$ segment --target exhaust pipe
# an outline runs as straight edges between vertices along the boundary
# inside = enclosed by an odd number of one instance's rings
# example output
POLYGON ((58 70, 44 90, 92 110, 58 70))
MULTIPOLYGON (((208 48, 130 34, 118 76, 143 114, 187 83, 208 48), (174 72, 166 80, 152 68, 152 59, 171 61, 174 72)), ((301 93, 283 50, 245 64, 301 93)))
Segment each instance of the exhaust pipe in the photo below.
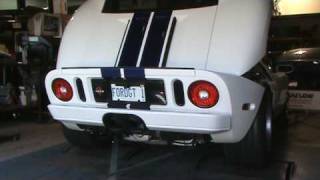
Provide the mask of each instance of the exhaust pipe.
POLYGON ((141 133, 147 130, 146 126, 142 119, 139 117, 135 115, 129 114, 117 114, 111 113, 113 114, 106 114, 103 118, 103 122, 106 129, 110 132, 114 134, 123 135, 129 135, 139 133, 141 133))

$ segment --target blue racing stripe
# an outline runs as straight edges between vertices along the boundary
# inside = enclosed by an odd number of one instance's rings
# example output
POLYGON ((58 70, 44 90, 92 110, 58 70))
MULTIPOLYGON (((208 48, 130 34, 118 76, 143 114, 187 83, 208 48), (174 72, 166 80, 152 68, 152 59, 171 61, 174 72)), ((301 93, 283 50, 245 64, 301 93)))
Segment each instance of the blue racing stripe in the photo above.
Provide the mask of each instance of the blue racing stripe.
POLYGON ((125 68, 124 70, 124 74, 125 78, 130 79, 145 79, 145 73, 144 69, 140 68, 125 68))
POLYGON ((138 60, 139 55, 143 40, 150 16, 151 12, 140 12, 134 14, 125 42, 121 54, 118 65, 120 67, 135 67, 138 60))
POLYGON ((103 78, 106 79, 117 79, 121 78, 121 74, 120 69, 116 68, 112 68, 108 67, 106 68, 101 68, 101 73, 103 78))
POLYGON ((172 13, 172 11, 165 11, 161 12, 156 12, 153 19, 148 35, 142 58, 140 65, 142 67, 158 67, 161 59, 161 55, 164 45, 165 40, 167 33, 168 28, 172 13))

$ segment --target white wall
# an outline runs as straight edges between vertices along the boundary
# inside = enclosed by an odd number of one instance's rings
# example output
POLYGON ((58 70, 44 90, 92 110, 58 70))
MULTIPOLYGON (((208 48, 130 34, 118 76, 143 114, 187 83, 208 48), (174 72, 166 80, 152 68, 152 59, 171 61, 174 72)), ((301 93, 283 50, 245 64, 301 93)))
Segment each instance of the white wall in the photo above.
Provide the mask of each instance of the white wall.
POLYGON ((31 6, 44 8, 48 7, 48 0, 26 0, 26 6, 31 6))
POLYGON ((320 13, 320 0, 280 0, 279 4, 279 8, 282 15, 303 14, 318 13, 320 13))
POLYGON ((11 0, 0 0, 0 10, 12 10, 17 9, 17 1, 11 0))

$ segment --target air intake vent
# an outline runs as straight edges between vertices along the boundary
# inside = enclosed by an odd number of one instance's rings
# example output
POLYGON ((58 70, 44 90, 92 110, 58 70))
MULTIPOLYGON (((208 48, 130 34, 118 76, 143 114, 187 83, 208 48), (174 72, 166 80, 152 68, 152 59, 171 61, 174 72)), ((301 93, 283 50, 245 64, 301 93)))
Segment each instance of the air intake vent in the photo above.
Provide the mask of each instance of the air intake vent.
POLYGON ((291 65, 281 65, 277 67, 277 71, 280 72, 287 73, 288 74, 293 72, 294 70, 293 66, 291 65))
POLYGON ((83 84, 82 80, 78 78, 76 81, 77 88, 80 100, 81 99, 84 103, 86 101, 85 92, 84 91, 83 84))
POLYGON ((174 91, 175 101, 178 106, 184 106, 185 104, 185 98, 183 84, 180 80, 175 80, 174 85, 174 91))

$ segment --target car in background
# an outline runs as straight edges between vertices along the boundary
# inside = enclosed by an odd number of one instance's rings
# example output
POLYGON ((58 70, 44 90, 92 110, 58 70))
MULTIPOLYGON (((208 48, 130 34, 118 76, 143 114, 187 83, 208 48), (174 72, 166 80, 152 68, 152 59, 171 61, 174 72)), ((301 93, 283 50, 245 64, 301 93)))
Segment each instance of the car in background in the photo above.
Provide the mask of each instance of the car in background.
POLYGON ((274 63, 273 63, 277 72, 283 72, 287 74, 289 78, 289 93, 290 99, 288 104, 290 109, 316 110, 320 110, 320 54, 320 47, 313 48, 303 48, 295 49, 283 52, 280 56, 275 59, 274 63))

